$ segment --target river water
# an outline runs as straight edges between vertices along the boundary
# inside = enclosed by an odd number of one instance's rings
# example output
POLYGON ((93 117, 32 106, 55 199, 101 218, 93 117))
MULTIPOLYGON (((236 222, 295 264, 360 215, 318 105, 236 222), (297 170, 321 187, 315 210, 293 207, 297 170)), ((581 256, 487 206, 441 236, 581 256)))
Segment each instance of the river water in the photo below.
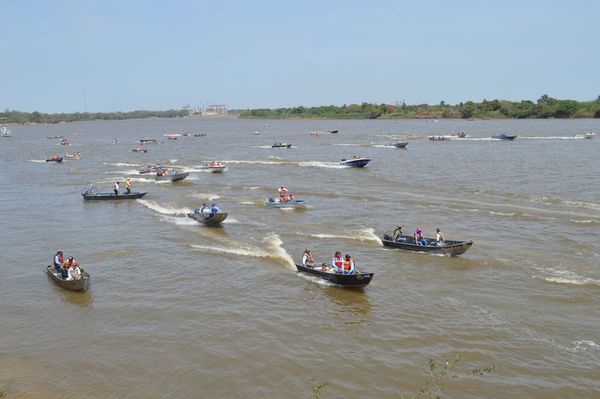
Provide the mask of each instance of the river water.
POLYGON ((12 127, 13 138, 0 138, 2 239, 3 256, 0 290, 0 388, 8 398, 198 398, 307 398, 312 396, 313 377, 326 385, 321 398, 392 398, 416 393, 429 373, 428 360, 461 355, 460 369, 494 366, 495 370, 485 377, 463 376, 444 384, 444 398, 512 397, 565 398, 600 397, 600 139, 573 139, 572 134, 600 129, 600 120, 442 121, 261 121, 218 119, 152 119, 12 127), (353 254, 361 270, 375 272, 373 281, 364 291, 348 291, 296 274, 293 265, 309 247, 318 261, 329 261, 335 250, 353 254), (455 258, 418 254, 383 248, 377 237, 392 230, 399 223, 407 234, 422 226, 430 237, 439 226, 447 239, 472 239, 475 243, 466 254, 455 258), (91 290, 84 294, 65 292, 48 279, 43 270, 58 247, 75 256, 92 276, 91 290), (85 203, 79 194, 86 182, 93 181, 102 192, 130 175, 137 190, 148 191, 145 199, 120 203, 85 203), (193 171, 187 180, 176 184, 155 182, 135 171, 156 161, 193 171), (212 200, 230 215, 222 228, 205 228, 184 215, 192 209, 212 200), (267 209, 262 203, 281 183, 310 205, 304 210, 267 209), (81 160, 52 164, 42 162, 51 152, 81 151, 81 160), (365 169, 343 168, 338 161, 356 154, 374 158, 365 169), (204 173, 197 167, 210 160, 222 160, 229 166, 225 174, 204 173), (425 136, 462 132, 472 135, 471 139, 431 143, 425 136), (138 138, 155 137, 165 143, 147 146, 148 153, 130 153, 138 138), (503 131, 521 135, 513 142, 490 141, 489 136, 503 131), (185 132, 208 134, 167 141, 162 134, 185 132), (73 145, 64 148, 45 136, 64 135, 73 145), (406 137, 410 140, 406 150, 390 147, 391 140, 406 137), (275 140, 293 143, 292 149, 270 149, 275 140))

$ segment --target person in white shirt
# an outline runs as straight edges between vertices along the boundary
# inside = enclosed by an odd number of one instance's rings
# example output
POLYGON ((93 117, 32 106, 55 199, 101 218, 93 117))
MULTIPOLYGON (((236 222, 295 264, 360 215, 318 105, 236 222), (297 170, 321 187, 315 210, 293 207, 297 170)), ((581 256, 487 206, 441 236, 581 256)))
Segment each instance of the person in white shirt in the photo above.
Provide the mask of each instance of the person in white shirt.
POLYGON ((442 233, 440 229, 438 228, 436 228, 436 243, 438 246, 442 246, 444 245, 444 241, 442 233))
POLYGON ((302 265, 306 267, 313 268, 315 265, 314 261, 312 257, 311 252, 309 249, 306 249, 303 254, 302 263, 302 265))

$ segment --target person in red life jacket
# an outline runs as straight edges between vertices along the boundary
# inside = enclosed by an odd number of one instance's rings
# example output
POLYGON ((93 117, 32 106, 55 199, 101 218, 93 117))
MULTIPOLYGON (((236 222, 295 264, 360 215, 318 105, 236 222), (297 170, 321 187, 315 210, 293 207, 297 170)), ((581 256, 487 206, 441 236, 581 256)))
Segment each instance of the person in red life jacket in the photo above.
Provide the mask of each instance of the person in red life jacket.
POLYGON ((343 258, 340 251, 336 251, 332 260, 332 265, 335 271, 340 272, 342 271, 343 263, 343 258))
POLYGON ((67 259, 69 260, 65 263, 64 264, 61 271, 61 274, 64 279, 67 279, 69 276, 69 269, 72 267, 78 266, 78 263, 74 260, 72 256, 71 256, 67 259))
POLYGON ((80 274, 81 275, 79 266, 78 262, 74 260, 74 259, 71 255, 63 267, 63 271, 62 272, 63 278, 70 280, 76 279, 80 278, 80 274))
POLYGON ((61 273, 63 264, 64 263, 63 258, 63 253, 62 249, 59 249, 56 253, 53 260, 53 264, 55 268, 58 273, 61 273))
POLYGON ((427 241, 424 237, 423 235, 423 231, 421 228, 417 228, 414 235, 414 241, 416 245, 425 246, 427 246, 427 241))
POLYGON ((282 184, 278 190, 278 193, 280 197, 281 202, 285 202, 287 199, 288 190, 282 184))
POLYGON ((353 274, 355 271, 355 266, 354 259, 348 254, 346 254, 343 263, 343 267, 342 274, 353 274))
POLYGON ((306 249, 303 254, 302 263, 303 266, 311 268, 314 268, 315 265, 310 249, 306 249))

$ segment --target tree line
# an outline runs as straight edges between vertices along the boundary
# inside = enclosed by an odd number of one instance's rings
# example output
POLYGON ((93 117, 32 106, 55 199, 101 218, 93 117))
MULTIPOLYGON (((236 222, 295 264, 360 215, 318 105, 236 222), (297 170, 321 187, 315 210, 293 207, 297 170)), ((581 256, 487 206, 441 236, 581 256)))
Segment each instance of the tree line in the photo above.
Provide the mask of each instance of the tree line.
POLYGON ((313 107, 305 107, 301 106, 289 108, 265 109, 251 109, 241 111, 240 117, 245 118, 337 118, 360 119, 395 118, 417 118, 434 119, 451 118, 456 119, 465 118, 499 119, 554 118, 600 118, 600 95, 594 101, 559 100, 543 94, 536 102, 526 100, 518 102, 503 100, 484 100, 478 103, 470 101, 454 105, 450 105, 442 101, 437 105, 422 104, 418 105, 396 104, 377 104, 367 103, 338 106, 333 105, 313 107))
POLYGON ((81 121, 106 120, 114 120, 135 119, 155 117, 158 118, 171 118, 187 116, 189 113, 185 110, 171 110, 157 111, 141 110, 126 112, 97 112, 93 113, 87 112, 48 114, 50 113, 30 112, 24 112, 13 110, 6 110, 0 113, 0 123, 18 123, 22 124, 29 123, 55 123, 81 121))

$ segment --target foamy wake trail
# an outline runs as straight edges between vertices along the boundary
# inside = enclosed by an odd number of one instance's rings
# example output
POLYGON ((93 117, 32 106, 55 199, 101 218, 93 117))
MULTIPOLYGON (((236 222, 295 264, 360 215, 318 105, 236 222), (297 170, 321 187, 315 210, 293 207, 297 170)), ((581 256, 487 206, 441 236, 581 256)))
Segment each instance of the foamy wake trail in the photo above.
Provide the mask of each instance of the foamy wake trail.
POLYGON ((34 160, 29 160, 30 162, 39 163, 44 163, 47 161, 43 160, 39 160, 33 159, 34 160))
POLYGON ((331 168, 338 169, 345 168, 345 165, 341 165, 338 163, 329 162, 311 161, 306 161, 304 162, 299 162, 298 165, 302 167, 312 167, 331 168))
POLYGON ((572 271, 549 268, 544 269, 538 268, 542 275, 536 275, 532 276, 532 277, 544 280, 548 282, 564 284, 577 285, 591 285, 600 286, 600 280, 580 275, 572 271))
POLYGON ((157 212, 164 215, 181 216, 187 216, 188 213, 192 213, 193 210, 186 208, 175 208, 161 205, 151 200, 137 199, 137 201, 148 208, 157 212))
POLYGON ((198 222, 190 218, 186 217, 185 218, 181 217, 162 215, 161 215, 160 219, 165 222, 171 223, 177 225, 196 225, 199 223, 198 222))
POLYGON ((596 225, 600 224, 600 221, 595 219, 586 219, 584 220, 570 219, 571 222, 579 224, 583 224, 596 225))
POLYGON ((152 178, 152 179, 141 177, 134 177, 130 179, 130 180, 134 182, 153 183, 158 184, 170 184, 171 182, 167 180, 158 180, 158 181, 152 178))
POLYGON ((224 246, 204 245, 190 244, 190 247, 199 250, 207 252, 231 254, 240 256, 271 259, 285 265, 291 269, 289 270, 295 270, 295 265, 293 260, 281 245, 282 241, 277 234, 270 234, 263 239, 264 248, 249 245, 233 241, 231 241, 231 246, 224 246))
POLYGON ((344 143, 343 143, 334 144, 337 146, 348 147, 360 147, 364 146, 362 144, 344 143))
POLYGON ((104 165, 116 166, 133 167, 138 167, 141 165, 137 164, 133 164, 120 162, 116 163, 106 163, 105 161, 104 165))
POLYGON ((127 175, 139 175, 139 174, 138 170, 132 169, 128 170, 118 171, 106 172, 104 173, 108 174, 112 174, 127 175))
POLYGON ((395 146, 389 145, 373 145, 374 148, 395 148, 395 146))
POLYGON ((212 201, 220 198, 220 196, 216 194, 210 193, 197 193, 192 195, 195 198, 199 198, 197 199, 212 201))
POLYGON ((381 239, 376 235, 373 228, 363 228, 365 229, 353 230, 349 231, 345 234, 337 234, 315 233, 306 233, 298 232, 297 234, 304 236, 315 238, 324 239, 339 239, 354 240, 364 242, 377 242, 381 246, 383 246, 381 239))
POLYGON ((335 284, 327 280, 325 280, 316 276, 308 275, 304 273, 298 273, 297 275, 305 279, 314 283, 319 284, 325 286, 335 286, 335 284))

